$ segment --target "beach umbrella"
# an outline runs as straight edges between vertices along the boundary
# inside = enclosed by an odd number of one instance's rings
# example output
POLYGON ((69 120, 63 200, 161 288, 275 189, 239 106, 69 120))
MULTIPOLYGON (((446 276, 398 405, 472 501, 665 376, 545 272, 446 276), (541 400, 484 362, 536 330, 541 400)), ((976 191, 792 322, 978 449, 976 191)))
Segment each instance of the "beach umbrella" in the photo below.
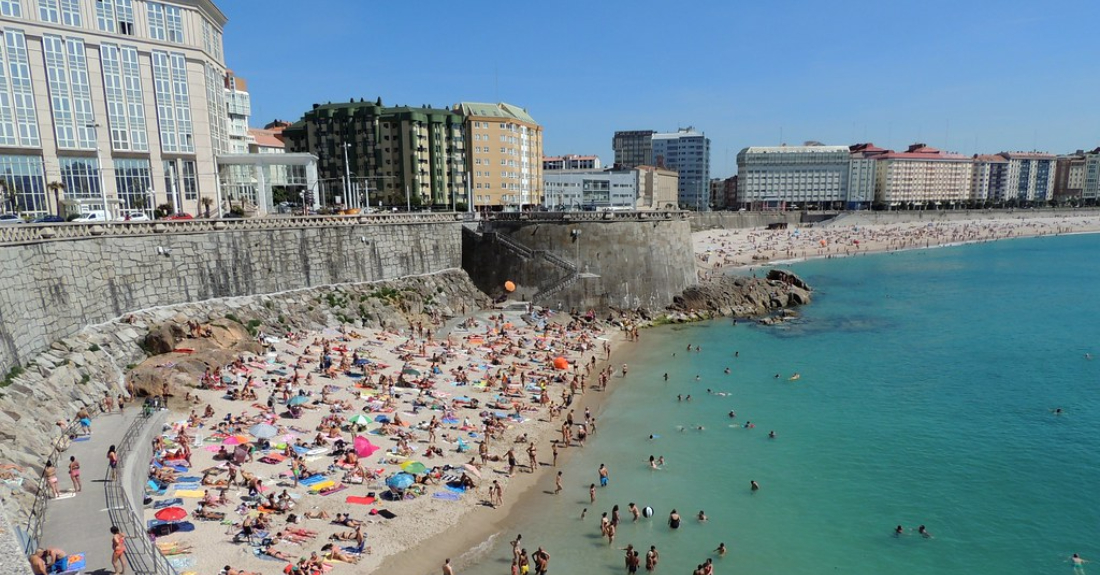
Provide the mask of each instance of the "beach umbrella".
POLYGON ((565 357, 559 356, 554 359, 553 362, 554 367, 559 370, 567 370, 569 367, 568 361, 565 357))
POLYGON ((387 423, 391 420, 385 415, 378 415, 375 417, 375 421, 381 423, 387 423))
POLYGON ((463 465, 464 470, 470 473, 475 476, 479 479, 481 479, 481 475, 479 470, 473 465, 468 463, 463 465))
POLYGON ((350 424, 367 426, 371 422, 370 418, 363 414, 359 413, 359 414, 354 415, 348 420, 350 424))
POLYGON ((310 398, 307 396, 298 395, 291 398, 287 403, 288 406, 297 406, 305 404, 309 402, 310 398))
POLYGON ((399 465, 404 472, 416 475, 427 473, 427 467, 422 462, 416 461, 407 461, 399 465))
POLYGON ((367 457, 371 455, 380 448, 372 443, 366 438, 362 436, 356 436, 353 441, 354 448, 358 456, 363 457, 367 457))
POLYGON ((270 439, 275 437, 278 433, 278 429, 272 425, 264 423, 260 423, 249 428, 249 433, 254 437, 258 439, 270 439))
POLYGON ((223 441, 223 445, 238 445, 240 442, 238 437, 236 436, 231 436, 229 437, 223 441))
POLYGON ((510 293, 511 292, 515 291, 516 287, 515 283, 509 280, 509 281, 504 282, 504 287, 505 291, 510 293))
POLYGON ((411 475, 407 473, 399 473, 394 475, 393 475, 386 479, 386 485, 394 489, 403 490, 407 488, 415 483, 415 478, 411 475))
POLYGON ((155 518, 162 521, 173 522, 179 521, 183 519, 187 516, 186 510, 181 507, 175 506, 169 507, 160 510, 155 513, 155 518))
POLYGON ((404 374, 416 376, 420 376, 421 372, 411 367, 407 367, 402 370, 403 375, 404 374))

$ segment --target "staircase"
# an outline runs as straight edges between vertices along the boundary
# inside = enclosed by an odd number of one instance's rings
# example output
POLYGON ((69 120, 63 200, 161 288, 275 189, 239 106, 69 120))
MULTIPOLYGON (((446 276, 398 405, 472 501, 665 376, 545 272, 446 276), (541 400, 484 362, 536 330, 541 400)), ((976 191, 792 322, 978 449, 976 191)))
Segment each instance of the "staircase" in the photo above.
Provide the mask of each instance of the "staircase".
POLYGON ((539 258, 562 270, 565 274, 539 289, 532 298, 532 303, 537 303, 560 292, 576 283, 580 276, 579 268, 575 263, 571 262, 548 250, 534 250, 507 235, 494 232, 481 232, 471 227, 464 227, 465 230, 479 237, 488 237, 526 261, 535 258, 539 258))

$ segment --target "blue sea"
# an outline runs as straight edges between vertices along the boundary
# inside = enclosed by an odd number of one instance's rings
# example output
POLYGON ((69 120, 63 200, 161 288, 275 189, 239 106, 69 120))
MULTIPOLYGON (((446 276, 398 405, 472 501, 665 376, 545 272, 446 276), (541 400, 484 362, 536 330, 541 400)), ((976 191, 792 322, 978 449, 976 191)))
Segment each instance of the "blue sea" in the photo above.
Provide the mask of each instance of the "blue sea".
POLYGON ((727 320, 649 330, 623 353, 632 367, 626 379, 615 378, 607 407, 598 417, 598 433, 564 465, 565 493, 553 497, 551 477, 533 491, 517 530, 501 534, 466 575, 509 574, 511 538, 519 531, 529 552, 541 545, 551 553, 551 573, 624 573, 622 547, 656 545, 662 557, 657 572, 686 574, 711 557, 718 573, 843 574, 847 575, 1075 573, 1067 558, 1074 552, 1099 562, 1076 572, 1100 571, 1100 264, 1100 235, 1080 235, 1029 239, 799 263, 791 267, 816 289, 815 300, 796 321, 774 328, 727 320), (613 548, 599 534, 599 516, 618 503, 624 516, 613 548), (587 492, 602 462, 610 468, 610 483, 590 506, 587 492), (633 523, 625 507, 631 502, 655 508, 654 518, 633 523), (670 530, 665 522, 673 507, 685 518, 680 530, 670 530), (665 468, 649 470, 649 455, 665 456, 665 468), (711 553, 721 542, 730 550, 724 558, 711 553), (704 524, 693 519, 701 509, 710 517, 704 524), (922 523, 933 537, 915 533, 922 523), (893 536, 899 523, 906 533, 893 536))

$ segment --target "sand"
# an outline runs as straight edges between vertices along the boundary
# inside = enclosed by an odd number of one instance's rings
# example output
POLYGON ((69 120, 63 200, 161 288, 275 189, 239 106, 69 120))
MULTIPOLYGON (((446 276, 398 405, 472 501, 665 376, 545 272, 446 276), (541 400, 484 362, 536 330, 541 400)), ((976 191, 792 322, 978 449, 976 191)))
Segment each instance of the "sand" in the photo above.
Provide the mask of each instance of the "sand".
MULTIPOLYGON (((361 572, 384 568, 387 572, 418 573, 438 572, 443 559, 488 538, 507 521, 509 511, 537 481, 554 481, 546 472, 552 459, 551 446, 569 409, 580 423, 585 407, 604 394, 592 388, 605 361, 587 373, 584 367, 595 357, 602 361, 620 342, 618 329, 600 321, 574 323, 575 330, 551 333, 524 322, 521 313, 487 309, 468 318, 478 323, 464 328, 457 319, 443 326, 425 326, 434 333, 432 342, 412 335, 412 327, 400 333, 363 330, 300 335, 295 339, 280 338, 265 357, 246 357, 241 369, 226 369, 225 379, 241 383, 228 389, 241 389, 248 376, 252 376, 256 400, 231 400, 224 390, 194 389, 185 409, 181 390, 172 400, 174 428, 163 431, 163 438, 173 441, 181 431, 192 440, 191 468, 180 476, 201 476, 204 469, 225 464, 214 457, 225 436, 215 436, 214 428, 228 414, 249 418, 238 430, 243 431, 261 419, 261 410, 277 379, 290 377, 299 358, 310 358, 297 370, 311 401, 321 399, 322 387, 329 386, 329 399, 348 403, 337 415, 401 416, 414 453, 405 458, 388 452, 399 444, 394 436, 372 434, 383 426, 371 423, 363 436, 382 449, 362 459, 364 469, 378 471, 378 476, 359 485, 341 482, 344 470, 328 468, 336 459, 328 454, 305 457, 307 467, 348 488, 330 495, 316 494, 288 478, 290 459, 274 465, 258 461, 266 452, 256 452, 240 469, 262 478, 266 493, 288 491, 296 500, 287 513, 270 513, 270 534, 286 530, 288 515, 310 511, 345 512, 363 522, 369 552, 360 556, 358 566, 332 561, 333 572, 361 572), (397 501, 379 499, 370 505, 347 504, 346 497, 389 493, 383 479, 401 470, 400 463, 416 459, 428 467, 453 466, 446 474, 460 476, 471 458, 479 463, 478 443, 482 435, 482 412, 515 412, 485 407, 502 389, 500 375, 510 371, 514 383, 522 370, 530 387, 513 398, 525 407, 520 419, 511 420, 498 438, 490 440, 490 454, 502 458, 481 468, 476 488, 458 494, 442 483, 424 485, 424 495, 397 501), (340 372, 330 379, 319 372, 322 339, 348 351, 332 351, 335 365, 354 352, 373 361, 372 380, 414 369, 423 375, 406 374, 406 379, 422 380, 426 389, 396 387, 393 412, 379 413, 379 403, 388 397, 389 388, 367 389, 356 386, 362 380, 340 372), (562 405, 568 386, 561 378, 578 377, 584 391, 551 421, 548 406, 538 406, 537 384, 545 384, 551 405, 562 405), (443 454, 426 458, 429 420, 451 412, 456 416, 439 427, 435 444, 443 454), (495 376, 493 389, 454 384, 452 369, 465 368, 471 384, 495 376), (490 507, 487 486, 495 479, 504 486, 503 506, 490 507), (208 404, 215 413, 199 427, 185 426, 191 409, 200 416, 208 404), (541 470, 528 471, 527 442, 536 444, 541 470), (504 454, 514 447, 520 470, 509 479, 504 454), (431 374, 432 357, 444 354, 443 343, 450 341, 450 355, 438 366, 443 373, 431 374), (477 410, 453 406, 459 395, 480 400, 477 410), (568 359, 570 370, 555 370, 551 361, 559 355, 568 359), (416 399, 437 404, 440 409, 412 408, 416 399), (397 515, 389 520, 371 512, 383 508, 397 515), (469 451, 458 453, 459 437, 469 446, 469 451), (375 394, 373 403, 361 393, 375 394)), ((281 573, 287 562, 255 555, 251 545, 230 542, 251 509, 239 506, 248 489, 234 485, 225 492, 228 503, 214 509, 227 514, 224 522, 188 518, 195 530, 158 537, 158 545, 190 547, 193 552, 171 556, 182 563, 181 573, 214 574, 226 566, 257 573, 281 573)), ((322 419, 333 414, 331 405, 311 405, 298 420, 285 417, 287 409, 276 395, 275 417, 268 417, 281 434, 273 442, 287 438, 312 444, 322 419)), ((274 548, 295 560, 320 551, 332 533, 350 530, 325 519, 301 519, 290 528, 317 531, 316 537, 278 543, 274 548)), ((170 487, 156 502, 184 495, 183 507, 192 514, 200 499, 186 496, 190 490, 170 487)), ((544 317, 545 324, 563 330, 572 317, 544 317)), ((338 434, 350 444, 355 433, 346 429, 338 434)), ((155 508, 145 510, 145 520, 154 519, 155 508)), ((216 496, 219 488, 199 486, 216 496)), ((561 447, 562 456, 579 447, 561 447)), ((353 367, 349 372, 357 376, 362 370, 353 367)), ((335 543, 352 547, 353 540, 335 543)))
POLYGON ((1041 211, 1008 218, 1001 218, 925 221, 919 220, 904 223, 882 224, 866 223, 859 218, 847 218, 831 225, 793 226, 783 230, 766 230, 761 228, 701 231, 692 234, 698 274, 701 278, 729 268, 771 265, 814 258, 840 257, 871 253, 990 241, 1012 238, 1075 233, 1094 233, 1100 231, 1100 215, 1072 216, 1045 216, 1041 211))

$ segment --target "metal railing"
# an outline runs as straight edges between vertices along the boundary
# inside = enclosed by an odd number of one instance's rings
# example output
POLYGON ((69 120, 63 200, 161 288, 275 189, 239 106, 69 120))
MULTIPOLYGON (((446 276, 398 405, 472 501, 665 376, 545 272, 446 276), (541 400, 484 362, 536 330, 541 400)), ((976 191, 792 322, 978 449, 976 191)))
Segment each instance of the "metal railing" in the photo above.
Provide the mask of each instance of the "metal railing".
MULTIPOLYGON (((34 552, 38 547, 45 521, 47 505, 50 498, 51 490, 47 483, 44 466, 35 488, 35 497, 30 508, 25 529, 24 553, 28 556, 34 552)), ((75 435, 79 425, 79 420, 73 420, 54 444, 50 453, 47 457, 47 461, 58 462, 60 456, 71 444, 70 438, 75 435)))
POLYGON ((167 220, 128 222, 34 224, 0 225, 0 245, 88 239, 103 237, 116 237, 200 233, 218 231, 259 231, 368 225, 436 224, 461 222, 467 218, 464 214, 448 213, 393 213, 389 214, 364 214, 352 216, 305 216, 220 220, 213 219, 167 220))
MULTIPOLYGON (((117 445, 117 450, 121 464, 113 481, 106 481, 105 486, 107 509, 112 523, 127 535, 127 559, 133 573, 145 575, 178 575, 177 571, 160 551, 148 535, 142 518, 129 502, 123 486, 125 474, 129 466, 142 463, 126 459, 134 442, 143 436, 144 428, 153 418, 149 412, 143 410, 130 426, 117 445)), ((142 473, 146 465, 142 465, 142 473)))
POLYGON ((689 212, 674 210, 640 210, 638 211, 605 211, 601 212, 589 211, 547 212, 542 211, 522 212, 490 212, 484 217, 491 221, 561 222, 596 222, 674 220, 681 220, 689 218, 689 212))

